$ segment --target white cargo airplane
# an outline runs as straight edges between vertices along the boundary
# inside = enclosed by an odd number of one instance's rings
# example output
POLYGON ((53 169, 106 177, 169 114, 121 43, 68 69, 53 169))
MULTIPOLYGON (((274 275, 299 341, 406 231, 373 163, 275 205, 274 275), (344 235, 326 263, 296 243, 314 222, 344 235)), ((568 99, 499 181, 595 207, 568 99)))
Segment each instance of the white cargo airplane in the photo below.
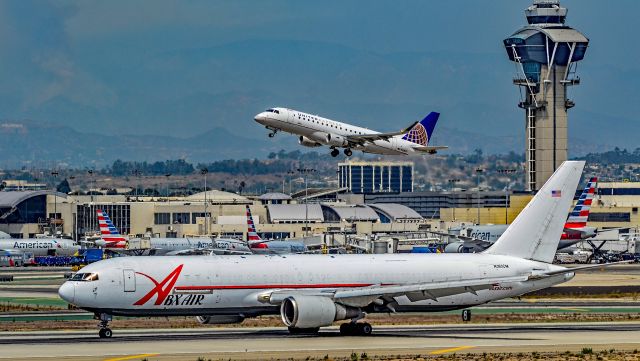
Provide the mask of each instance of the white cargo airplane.
POLYGON ((335 158, 339 153, 338 148, 344 148, 345 156, 352 156, 352 148, 367 153, 390 155, 404 155, 418 153, 435 154, 438 150, 448 148, 444 146, 428 146, 439 116, 438 112, 432 112, 421 121, 413 123, 405 129, 396 132, 382 133, 368 129, 287 108, 271 108, 256 115, 254 120, 270 130, 269 137, 273 137, 279 130, 299 136, 299 143, 304 146, 311 147, 329 146, 332 150, 331 155, 335 158))
POLYGON ((513 297, 568 281, 574 277, 576 271, 601 265, 566 268, 551 264, 564 226, 566 210, 570 207, 584 165, 583 161, 566 161, 552 176, 496 243, 485 252, 469 254, 297 255, 204 256, 184 257, 126 257, 103 260, 87 266, 60 287, 59 294, 62 299, 80 308, 93 312, 100 321, 100 337, 111 337, 112 332, 107 326, 113 315, 130 316, 195 316, 199 322, 209 324, 242 322, 245 318, 268 314, 280 314, 282 321, 292 333, 314 332, 339 320, 352 320, 340 326, 340 333, 348 335, 371 334, 371 324, 355 322, 372 312, 423 312, 462 309, 509 297, 513 297))

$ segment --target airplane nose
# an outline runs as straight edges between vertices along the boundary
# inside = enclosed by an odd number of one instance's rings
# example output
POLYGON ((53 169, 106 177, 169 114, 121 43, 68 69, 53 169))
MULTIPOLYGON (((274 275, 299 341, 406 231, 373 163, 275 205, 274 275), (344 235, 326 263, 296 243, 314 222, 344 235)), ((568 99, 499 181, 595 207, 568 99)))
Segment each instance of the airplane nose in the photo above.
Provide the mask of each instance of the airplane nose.
POLYGON ((266 117, 263 113, 258 113, 254 118, 255 121, 261 124, 264 124, 267 118, 266 117))
POLYGON ((75 285, 70 282, 66 282, 60 287, 58 292, 60 297, 64 300, 69 303, 73 303, 75 298, 75 285))

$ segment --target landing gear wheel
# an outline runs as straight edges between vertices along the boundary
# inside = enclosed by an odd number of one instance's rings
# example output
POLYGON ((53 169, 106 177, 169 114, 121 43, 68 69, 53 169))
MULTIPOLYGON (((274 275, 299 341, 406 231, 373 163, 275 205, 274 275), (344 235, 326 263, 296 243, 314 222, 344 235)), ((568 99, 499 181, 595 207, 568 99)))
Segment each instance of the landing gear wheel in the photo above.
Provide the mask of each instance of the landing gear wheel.
POLYGON ((471 321, 471 310, 467 309, 466 309, 462 311, 462 320, 463 322, 467 322, 471 321))
POLYGON ((346 148, 344 151, 344 154, 349 157, 352 156, 352 150, 350 148, 346 148))
POLYGON ((332 157, 337 157, 339 154, 340 153, 339 150, 334 148, 331 152, 332 153, 330 153, 332 157))
POLYGON ((99 337, 102 338, 111 338, 112 336, 112 330, 108 328, 103 328, 99 330, 99 337))
POLYGON ((311 328, 302 328, 288 327, 289 333, 293 335, 298 334, 316 334, 318 333, 320 328, 319 327, 311 328))
POLYGON ((276 133, 269 133, 268 136, 269 138, 273 138, 274 137, 276 133))
POLYGON ((340 325, 340 334, 344 336, 366 336, 372 334, 372 326, 368 323, 358 323, 351 322, 345 323, 340 325))

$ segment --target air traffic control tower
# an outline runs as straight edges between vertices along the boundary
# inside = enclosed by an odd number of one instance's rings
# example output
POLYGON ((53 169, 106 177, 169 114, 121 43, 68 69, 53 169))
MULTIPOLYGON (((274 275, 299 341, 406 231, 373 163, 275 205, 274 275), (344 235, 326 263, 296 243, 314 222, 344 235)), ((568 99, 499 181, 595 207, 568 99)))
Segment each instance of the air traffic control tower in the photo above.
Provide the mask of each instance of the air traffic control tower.
POLYGON ((575 105, 567 96, 567 86, 578 85, 580 81, 576 74, 577 65, 584 57, 589 41, 582 33, 565 25, 567 9, 560 6, 559 0, 536 0, 525 11, 528 24, 503 41, 509 58, 516 66, 516 76, 512 82, 520 88, 521 100, 518 106, 525 110, 526 138, 526 185, 529 190, 538 191, 560 164, 567 159, 567 110, 575 105))

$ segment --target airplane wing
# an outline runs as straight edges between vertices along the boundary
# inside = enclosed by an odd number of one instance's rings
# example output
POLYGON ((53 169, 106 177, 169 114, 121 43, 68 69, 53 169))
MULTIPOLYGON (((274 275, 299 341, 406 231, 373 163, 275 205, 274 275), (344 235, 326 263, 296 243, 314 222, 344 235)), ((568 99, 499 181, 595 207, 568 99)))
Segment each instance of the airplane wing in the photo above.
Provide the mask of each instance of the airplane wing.
POLYGON ((523 276, 456 281, 452 281, 399 285, 372 285, 374 286, 329 290, 273 290, 267 294, 263 293, 257 297, 262 302, 268 302, 272 304, 278 304, 288 297, 298 295, 321 296, 328 297, 345 304, 356 306, 365 306, 379 298, 386 298, 402 296, 407 296, 410 300, 414 301, 430 299, 464 293, 471 293, 475 294, 478 290, 487 289, 494 286, 496 284, 527 281, 529 275, 523 276))
POLYGON ((458 235, 441 232, 433 231, 428 232, 438 235, 455 238, 464 242, 466 247, 470 248, 471 247, 478 247, 486 249, 492 245, 492 243, 486 240, 470 237, 462 235, 458 235))
POLYGON ((415 146, 411 148, 415 149, 414 150, 427 153, 434 154, 439 150, 446 149, 448 149, 448 146, 415 146))

